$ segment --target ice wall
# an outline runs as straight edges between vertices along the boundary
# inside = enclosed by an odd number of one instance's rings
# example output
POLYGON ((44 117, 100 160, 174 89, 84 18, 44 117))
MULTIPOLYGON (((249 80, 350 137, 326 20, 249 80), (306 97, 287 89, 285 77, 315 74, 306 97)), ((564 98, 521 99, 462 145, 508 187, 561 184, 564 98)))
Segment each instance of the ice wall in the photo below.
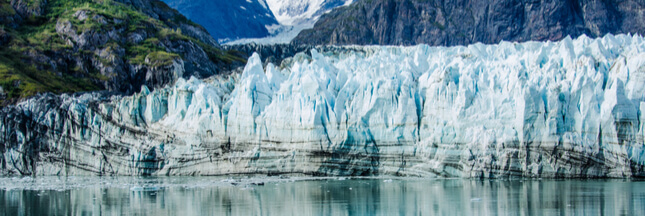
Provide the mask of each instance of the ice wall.
POLYGON ((144 87, 142 93, 129 97, 96 98, 46 96, 30 100, 10 109, 3 110, 3 168, 5 172, 46 174, 75 173, 178 175, 194 174, 209 175, 238 173, 261 174, 348 175, 386 175, 468 177, 632 177, 645 175, 644 126, 641 122, 645 101, 645 41, 641 36, 610 35, 597 39, 583 37, 553 42, 501 43, 497 45, 476 44, 466 47, 346 47, 340 51, 323 53, 311 49, 310 55, 300 54, 278 66, 268 64, 265 69, 257 54, 251 57, 242 74, 203 80, 180 80, 173 86, 151 92, 144 87), (24 122, 46 128, 45 135, 26 132, 19 125, 24 122), (53 146, 73 156, 50 154, 53 146), (43 106, 46 100, 57 100, 60 106, 43 106), (33 149, 29 155, 23 150, 28 146, 33 149), (17 163, 15 158, 28 158, 17 163))

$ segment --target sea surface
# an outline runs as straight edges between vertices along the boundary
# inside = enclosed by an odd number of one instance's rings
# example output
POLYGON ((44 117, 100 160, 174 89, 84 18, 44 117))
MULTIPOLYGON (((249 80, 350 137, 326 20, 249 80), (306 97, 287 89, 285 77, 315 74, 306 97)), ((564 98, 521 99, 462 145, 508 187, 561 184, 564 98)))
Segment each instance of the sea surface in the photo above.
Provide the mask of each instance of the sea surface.
POLYGON ((553 180, 535 179, 491 180, 388 178, 340 178, 252 177, 232 177, 24 177, 0 178, 0 215, 178 215, 182 216, 191 215, 645 215, 645 181, 625 180, 553 180))

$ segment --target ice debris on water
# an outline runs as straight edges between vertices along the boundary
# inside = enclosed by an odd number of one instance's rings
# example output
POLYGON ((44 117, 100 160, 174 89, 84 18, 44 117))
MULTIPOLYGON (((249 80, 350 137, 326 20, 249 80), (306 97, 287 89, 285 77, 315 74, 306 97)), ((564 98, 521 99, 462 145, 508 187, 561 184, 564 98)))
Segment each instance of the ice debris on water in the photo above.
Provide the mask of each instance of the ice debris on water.
POLYGON ((85 188, 119 188, 129 190, 133 192, 144 192, 151 195, 155 195, 163 191, 171 188, 200 189, 211 187, 238 187, 242 189, 247 190, 266 185, 268 183, 278 183, 315 180, 324 180, 330 178, 303 177, 285 178, 263 177, 249 177, 238 179, 228 178, 224 179, 205 177, 196 177, 192 178, 178 177, 150 178, 124 177, 98 177, 94 176, 80 177, 41 176, 27 179, 17 178, 0 178, 0 190, 10 191, 13 190, 25 190, 38 191, 37 195, 47 195, 47 191, 55 191, 59 192, 85 188), (231 183, 236 183, 236 185, 231 185, 231 183))
POLYGON ((157 186, 134 186, 129 189, 132 191, 141 191, 145 192, 156 191, 162 190, 162 188, 157 186))

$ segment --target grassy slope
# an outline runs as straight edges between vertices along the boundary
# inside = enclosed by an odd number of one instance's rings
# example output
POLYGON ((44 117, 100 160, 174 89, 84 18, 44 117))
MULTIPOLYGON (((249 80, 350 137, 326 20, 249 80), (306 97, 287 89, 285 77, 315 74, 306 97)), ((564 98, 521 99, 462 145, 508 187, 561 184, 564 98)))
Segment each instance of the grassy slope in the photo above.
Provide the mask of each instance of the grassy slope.
MULTIPOLYGON (((90 56, 94 55, 92 51, 82 50, 76 52, 56 33, 55 26, 58 21, 71 21, 79 33, 85 30, 104 31, 115 28, 121 28, 126 29, 125 36, 129 32, 140 30, 157 32, 153 37, 149 37, 141 44, 117 44, 126 49, 126 59, 133 64, 144 64, 144 60, 147 56, 157 64, 167 63, 170 58, 179 57, 173 53, 167 53, 159 44, 160 39, 183 40, 190 40, 200 45, 207 53, 212 61, 218 63, 228 63, 241 60, 228 53, 184 35, 180 31, 171 29, 161 21, 152 18, 134 9, 130 6, 108 0, 49 0, 45 10, 45 15, 40 17, 31 17, 27 19, 16 29, 0 26, 0 34, 4 31, 10 35, 9 43, 0 47, 0 85, 7 94, 7 99, 0 103, 6 104, 19 98, 25 98, 41 92, 52 92, 57 93, 101 90, 100 86, 96 85, 96 81, 107 79, 96 71, 81 71, 79 66, 55 70, 45 62, 40 62, 36 65, 25 60, 30 58, 27 54, 31 52, 44 54, 48 56, 62 53, 74 55, 81 55, 90 56), (72 16, 79 10, 84 10, 101 15, 110 20, 107 24, 102 24, 90 19, 81 21, 72 16), (112 22, 115 18, 124 22, 112 22)), ((10 0, 0 0, 0 14, 9 15, 15 13, 9 4, 10 0)), ((193 24, 183 16, 179 16, 174 20, 168 21, 193 24)), ((115 45, 116 41, 110 41, 103 47, 115 45)), ((38 4, 39 0, 32 0, 30 4, 38 4)))

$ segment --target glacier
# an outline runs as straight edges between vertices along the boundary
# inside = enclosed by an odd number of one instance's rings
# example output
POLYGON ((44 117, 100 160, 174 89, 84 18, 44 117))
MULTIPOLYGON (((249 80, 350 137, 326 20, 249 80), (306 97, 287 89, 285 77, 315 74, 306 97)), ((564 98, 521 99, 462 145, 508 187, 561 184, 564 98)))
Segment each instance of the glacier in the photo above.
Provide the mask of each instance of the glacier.
POLYGON ((300 32, 306 29, 312 29, 317 20, 324 14, 329 12, 338 7, 347 6, 354 2, 352 0, 266 0, 266 2, 258 2, 266 8, 267 6, 272 12, 279 25, 264 25, 269 32, 269 36, 252 38, 242 38, 231 40, 223 41, 225 45, 240 45, 253 43, 266 45, 275 44, 289 44, 293 39, 297 37, 300 32))
POLYGON ((517 177, 578 178, 614 177, 619 178, 645 177, 645 148, 644 144, 645 120, 645 37, 629 35, 608 35, 595 40, 585 36, 554 42, 503 42, 493 45, 476 44, 467 46, 445 47, 352 46, 314 49, 285 60, 281 65, 263 64, 256 53, 250 58, 242 73, 218 76, 207 79, 181 79, 172 85, 151 91, 144 85, 141 92, 131 96, 110 95, 98 92, 78 95, 41 95, 0 111, 0 175, 215 175, 238 174, 334 176, 395 176, 491 178, 517 177))

